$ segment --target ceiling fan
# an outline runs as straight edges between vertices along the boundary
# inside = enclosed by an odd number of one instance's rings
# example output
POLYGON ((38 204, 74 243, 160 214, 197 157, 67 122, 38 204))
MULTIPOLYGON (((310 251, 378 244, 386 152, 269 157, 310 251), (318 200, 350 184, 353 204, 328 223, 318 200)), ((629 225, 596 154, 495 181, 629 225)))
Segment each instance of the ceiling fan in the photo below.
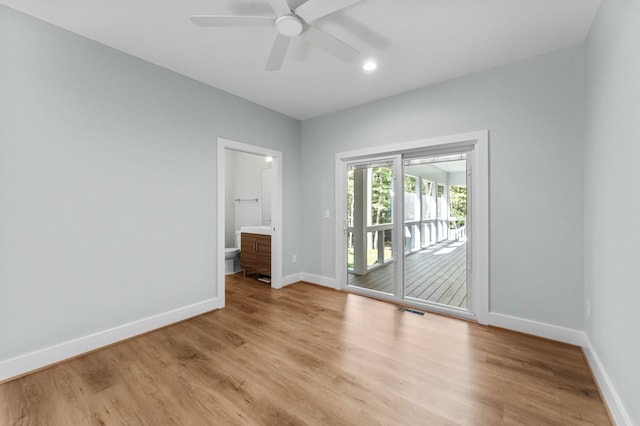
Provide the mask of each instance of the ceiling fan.
POLYGON ((304 33, 307 40, 315 44, 332 55, 346 62, 350 62, 359 55, 359 51, 351 46, 331 35, 309 24, 309 23, 359 2, 363 0, 309 0, 292 11, 286 0, 268 0, 276 13, 276 17, 256 16, 210 15, 194 15, 190 16, 191 21, 198 26, 226 27, 231 26, 275 26, 278 32, 265 66, 265 70, 272 71, 280 69, 291 39, 304 33))

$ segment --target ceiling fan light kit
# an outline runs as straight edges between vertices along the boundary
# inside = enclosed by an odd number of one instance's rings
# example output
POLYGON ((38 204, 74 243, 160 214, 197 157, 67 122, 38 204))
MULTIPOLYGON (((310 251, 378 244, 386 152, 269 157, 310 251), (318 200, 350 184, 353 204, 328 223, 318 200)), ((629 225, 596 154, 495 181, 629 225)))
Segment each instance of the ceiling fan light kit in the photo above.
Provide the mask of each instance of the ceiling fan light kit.
POLYGON ((285 36, 289 37, 293 37, 301 34, 303 30, 303 23, 297 16, 290 14, 284 15, 276 19, 275 25, 279 33, 285 36))
POLYGON ((226 27, 231 26, 276 26, 277 35, 266 63, 265 70, 272 71, 280 69, 288 48, 290 39, 305 33, 308 40, 332 55, 346 62, 350 62, 356 58, 360 52, 343 41, 317 28, 309 23, 359 2, 363 0, 309 0, 294 10, 290 9, 286 0, 268 0, 277 15, 275 19, 271 17, 244 16, 202 15, 194 15, 190 17, 191 21, 198 26, 226 27))
POLYGON ((374 71, 377 67, 376 61, 370 60, 366 62, 365 62, 362 67, 364 71, 369 71, 367 72, 374 71))

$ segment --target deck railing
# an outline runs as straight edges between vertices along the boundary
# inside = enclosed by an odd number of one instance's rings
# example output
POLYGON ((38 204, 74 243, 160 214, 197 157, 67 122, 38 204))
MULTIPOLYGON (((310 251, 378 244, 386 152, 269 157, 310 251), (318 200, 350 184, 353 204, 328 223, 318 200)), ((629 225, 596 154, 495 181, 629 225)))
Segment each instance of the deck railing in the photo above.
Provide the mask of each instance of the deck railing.
MULTIPOLYGON (((404 250, 405 254, 416 252, 446 239, 453 240, 466 240, 466 218, 462 217, 450 217, 448 218, 434 218, 404 222, 405 235, 404 236, 404 250)), ((366 267, 367 272, 394 261, 394 254, 386 258, 385 249, 385 231, 393 230, 394 224, 392 223, 387 224, 367 226, 365 229, 367 237, 367 249, 376 249, 377 257, 375 262, 366 267)), ((350 235, 353 235, 354 227, 348 227, 347 230, 350 235)))
POLYGON ((449 228, 449 240, 467 240, 466 222, 465 218, 450 218, 450 222, 456 225, 449 228), (462 225, 458 225, 458 222, 462 222, 464 223, 462 225))

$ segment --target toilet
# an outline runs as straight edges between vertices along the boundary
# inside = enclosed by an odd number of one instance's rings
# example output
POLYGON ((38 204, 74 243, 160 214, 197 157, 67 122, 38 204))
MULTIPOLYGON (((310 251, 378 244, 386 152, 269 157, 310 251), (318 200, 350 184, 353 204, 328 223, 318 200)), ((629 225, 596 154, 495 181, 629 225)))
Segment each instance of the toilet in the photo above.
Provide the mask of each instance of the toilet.
POLYGON ((236 246, 229 248, 225 248, 225 275, 229 275, 234 274, 240 271, 240 231, 235 231, 235 242, 236 246))

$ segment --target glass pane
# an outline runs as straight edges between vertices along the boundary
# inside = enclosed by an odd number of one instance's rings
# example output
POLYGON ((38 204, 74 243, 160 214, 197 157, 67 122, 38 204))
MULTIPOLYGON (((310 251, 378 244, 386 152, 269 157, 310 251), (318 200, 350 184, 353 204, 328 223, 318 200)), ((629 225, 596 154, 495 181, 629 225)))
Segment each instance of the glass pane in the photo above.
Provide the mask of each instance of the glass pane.
POLYGON ((361 288, 388 294, 395 294, 395 260, 392 249, 394 220, 393 215, 393 165, 392 161, 365 164, 352 165, 348 168, 347 179, 347 254, 348 279, 349 285, 361 288))
POLYGON ((368 196, 369 216, 370 220, 369 225, 392 224, 392 198, 393 170, 391 166, 386 167, 374 167, 367 169, 368 177, 368 188, 369 192, 368 196))
POLYGON ((413 221, 418 219, 420 215, 420 201, 418 196, 418 192, 417 179, 413 176, 405 175, 404 184, 404 197, 405 207, 404 209, 405 221, 413 221))
POLYGON ((421 219, 425 220, 434 216, 432 205, 432 187, 433 183, 421 177, 421 208, 422 212, 421 219))
POLYGON ((404 202, 405 219, 404 228, 404 298, 440 304, 467 310, 467 254, 466 223, 467 217, 466 194, 466 157, 462 155, 455 160, 441 161, 436 157, 425 158, 423 164, 418 158, 404 164, 405 191, 404 202), (408 177, 411 182, 416 182, 416 188, 408 184, 408 177))

